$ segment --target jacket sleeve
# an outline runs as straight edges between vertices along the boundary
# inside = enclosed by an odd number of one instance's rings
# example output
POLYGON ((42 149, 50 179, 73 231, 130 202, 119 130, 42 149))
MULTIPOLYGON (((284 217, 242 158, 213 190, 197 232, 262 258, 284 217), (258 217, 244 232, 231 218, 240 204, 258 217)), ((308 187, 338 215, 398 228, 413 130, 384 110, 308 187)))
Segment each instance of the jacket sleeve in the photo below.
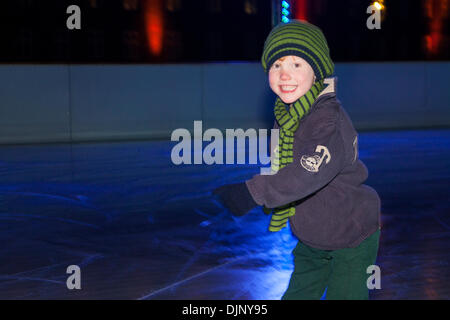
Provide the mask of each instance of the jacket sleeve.
POLYGON ((345 150, 343 141, 340 133, 338 129, 337 118, 334 114, 320 118, 317 124, 309 125, 309 129, 305 126, 305 132, 303 132, 299 141, 294 141, 293 158, 293 162, 279 170, 276 174, 270 175, 256 175, 251 179, 246 181, 247 186, 256 203, 260 205, 264 205, 269 208, 275 208, 306 197, 317 191, 329 183, 343 169, 345 162, 345 150))

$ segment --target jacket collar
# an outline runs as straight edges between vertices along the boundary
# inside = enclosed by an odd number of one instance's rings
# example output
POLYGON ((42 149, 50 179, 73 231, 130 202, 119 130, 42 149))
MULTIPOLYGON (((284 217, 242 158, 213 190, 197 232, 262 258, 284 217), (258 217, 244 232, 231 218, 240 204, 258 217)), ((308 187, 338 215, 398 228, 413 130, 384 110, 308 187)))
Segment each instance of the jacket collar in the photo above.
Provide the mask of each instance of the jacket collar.
POLYGON ((328 77, 330 78, 325 78, 324 81, 325 89, 323 89, 321 93, 318 95, 317 99, 323 95, 330 93, 332 93, 336 94, 337 92, 337 77, 328 77))
POLYGON ((317 105, 319 101, 321 101, 327 97, 331 97, 336 96, 337 88, 337 77, 330 77, 324 79, 324 83, 325 87, 319 95, 318 95, 313 104, 310 111, 299 121, 302 122, 312 113, 316 110, 318 106, 317 105))

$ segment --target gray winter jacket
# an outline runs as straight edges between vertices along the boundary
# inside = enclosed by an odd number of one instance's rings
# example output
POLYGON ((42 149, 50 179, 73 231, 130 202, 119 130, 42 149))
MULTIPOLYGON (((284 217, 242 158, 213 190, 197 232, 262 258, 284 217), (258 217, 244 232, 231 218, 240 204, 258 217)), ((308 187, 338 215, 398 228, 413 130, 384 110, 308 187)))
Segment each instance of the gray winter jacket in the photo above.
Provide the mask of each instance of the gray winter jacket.
MULTIPOLYGON (((336 97, 337 78, 327 78, 324 82, 329 84, 318 97, 307 115, 301 119, 299 127, 294 136, 293 153, 293 162, 272 175, 257 175, 245 182, 256 203, 273 208, 296 201, 296 214, 289 219, 292 232, 303 242, 312 247, 325 250, 333 250, 358 246, 365 239, 380 228, 380 199, 376 191, 363 183, 368 178, 368 169, 358 157, 358 136, 349 117, 336 97)), ((273 128, 279 128, 276 122, 273 128)))

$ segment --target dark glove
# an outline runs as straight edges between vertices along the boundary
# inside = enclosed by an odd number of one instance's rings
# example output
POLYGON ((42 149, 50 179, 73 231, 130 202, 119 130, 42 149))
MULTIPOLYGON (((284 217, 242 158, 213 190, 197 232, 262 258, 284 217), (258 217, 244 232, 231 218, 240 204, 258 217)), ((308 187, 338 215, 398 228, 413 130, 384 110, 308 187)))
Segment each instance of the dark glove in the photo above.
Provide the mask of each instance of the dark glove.
POLYGON ((231 211, 232 214, 236 216, 242 216, 246 214, 250 210, 258 205, 254 200, 249 191, 245 183, 234 184, 224 185, 214 190, 213 194, 217 195, 224 206, 231 211))

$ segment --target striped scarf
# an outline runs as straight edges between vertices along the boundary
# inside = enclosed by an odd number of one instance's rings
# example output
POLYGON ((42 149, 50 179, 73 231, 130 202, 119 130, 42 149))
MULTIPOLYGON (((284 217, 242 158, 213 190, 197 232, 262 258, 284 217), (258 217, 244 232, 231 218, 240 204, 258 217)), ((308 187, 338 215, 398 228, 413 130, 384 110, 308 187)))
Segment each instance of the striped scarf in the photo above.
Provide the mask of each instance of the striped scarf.
MULTIPOLYGON (((279 145, 274 151, 274 158, 271 165, 271 169, 275 172, 293 162, 293 150, 294 132, 298 129, 300 120, 308 113, 316 99, 325 86, 323 80, 318 80, 313 85, 310 90, 296 101, 289 107, 278 97, 275 102, 274 112, 277 122, 280 128, 279 145)), ((288 218, 295 214, 295 207, 293 203, 272 209, 264 207, 263 209, 266 214, 272 213, 271 221, 269 227, 269 231, 276 232, 286 227, 288 218)))

